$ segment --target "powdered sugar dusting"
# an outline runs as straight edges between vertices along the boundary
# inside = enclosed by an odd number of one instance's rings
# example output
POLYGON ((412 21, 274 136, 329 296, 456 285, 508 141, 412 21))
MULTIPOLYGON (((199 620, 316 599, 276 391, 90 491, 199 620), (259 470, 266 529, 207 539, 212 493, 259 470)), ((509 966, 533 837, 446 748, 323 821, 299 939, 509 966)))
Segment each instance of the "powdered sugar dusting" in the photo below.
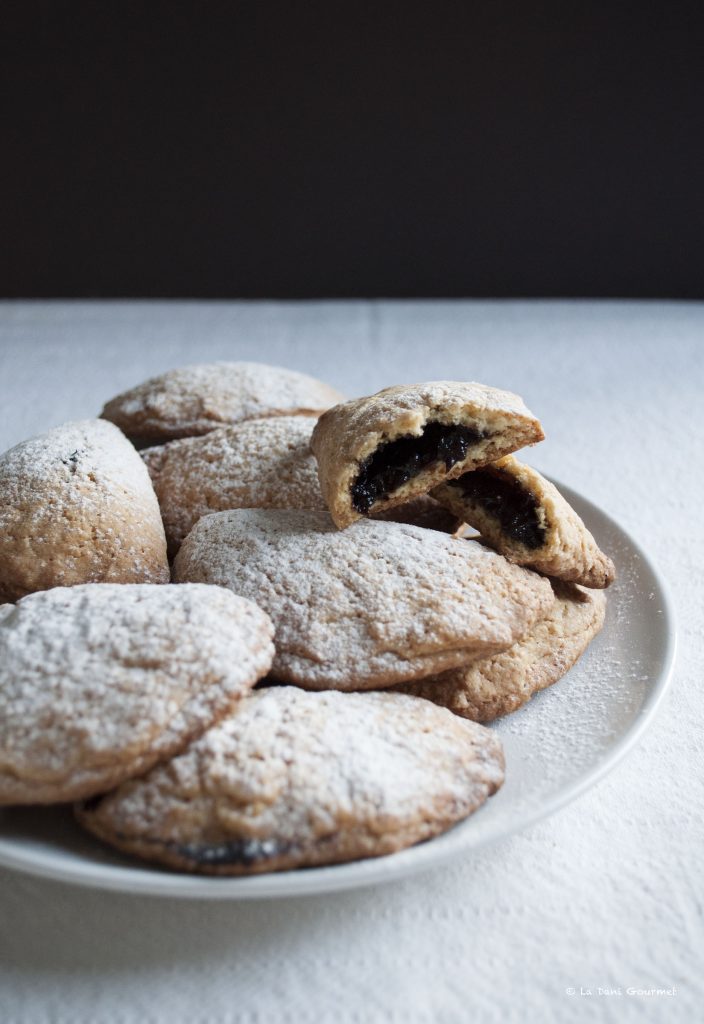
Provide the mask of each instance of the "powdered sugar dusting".
POLYGON ((166 582, 168 578, 165 540, 158 505, 147 471, 136 451, 115 426, 99 419, 71 422, 21 443, 0 456, 0 595, 12 600, 34 590, 75 583, 99 581, 130 582, 166 582))
POLYGON ((547 580, 513 565, 486 548, 411 525, 363 520, 343 532, 336 530, 328 513, 278 510, 239 510, 219 513, 201 519, 186 539, 174 563, 174 580, 217 583, 257 602, 275 621, 277 654, 272 671, 280 679, 312 688, 362 689, 389 685, 463 663, 474 653, 488 653, 509 646, 552 606, 552 591, 547 580))
POLYGON ((302 508, 321 509, 325 507, 319 486, 315 459, 310 448, 310 438, 316 418, 307 416, 280 416, 251 420, 241 424, 216 429, 204 436, 179 440, 143 451, 142 456, 151 474, 161 509, 170 548, 175 552, 194 524, 203 516, 216 511, 238 508, 302 508))
POLYGON ((211 725, 268 670, 273 652, 271 622, 256 606, 220 588, 202 586, 102 585, 61 588, 28 596, 14 606, 2 606, 0 618, 0 803, 30 802, 34 799, 69 799, 88 790, 95 791, 156 762, 211 725))
MULTIPOLYGON (((560 784, 566 771, 575 776, 594 761, 595 749, 608 746, 624 729, 624 723, 638 713, 651 680, 652 658, 643 644, 643 634, 638 622, 642 614, 642 595, 639 591, 642 568, 630 552, 621 535, 615 532, 608 543, 618 569, 617 582, 610 588, 604 630, 591 644, 576 667, 546 693, 536 695, 527 708, 496 722, 497 731, 505 739, 510 762, 534 765, 542 774, 544 787, 553 788, 560 784), (568 766, 559 754, 564 749, 565 735, 569 736, 570 760, 568 766)), ((530 798, 540 801, 543 787, 536 791, 534 786, 530 798)), ((520 778, 516 776, 511 782, 520 786, 520 778)))
POLYGON ((603 625, 606 603, 603 591, 588 590, 569 584, 552 581, 556 599, 550 612, 535 624, 531 632, 507 650, 491 657, 479 659, 467 666, 405 685, 404 691, 447 707, 455 713, 479 722, 486 722, 516 710, 536 693, 559 680, 576 661, 603 625))
POLYGON ((101 416, 115 423, 130 437, 154 442, 203 434, 219 426, 274 414, 311 413, 321 412, 342 399, 341 394, 328 385, 298 371, 251 362, 217 362, 182 367, 153 378, 114 398, 105 405, 101 416))
MULTIPOLYGON (((503 760, 499 743, 487 729, 459 719, 427 702, 396 694, 306 693, 295 688, 279 687, 256 693, 244 701, 236 713, 211 730, 168 766, 154 769, 146 778, 126 784, 83 815, 86 822, 108 839, 113 831, 125 842, 141 840, 174 859, 186 858, 203 846, 246 839, 259 856, 252 854, 249 869, 271 868, 270 860, 299 865, 384 853, 437 833, 477 808, 503 781, 503 760)), ((237 874, 244 865, 235 863, 229 868, 237 874)))

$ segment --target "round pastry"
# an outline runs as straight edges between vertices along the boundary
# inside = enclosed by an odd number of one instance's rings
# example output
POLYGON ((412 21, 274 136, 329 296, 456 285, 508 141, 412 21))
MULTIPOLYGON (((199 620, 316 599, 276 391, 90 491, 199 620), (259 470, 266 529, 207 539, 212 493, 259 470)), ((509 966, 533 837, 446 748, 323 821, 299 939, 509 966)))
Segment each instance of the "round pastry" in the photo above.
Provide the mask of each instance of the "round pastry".
POLYGON ((199 585, 86 585, 31 594, 14 605, 0 606, 0 804, 52 803, 78 799, 106 790, 168 758, 225 715, 269 669, 273 654, 271 621, 259 608, 223 589, 199 585))
POLYGON ((491 657, 479 659, 469 665, 399 687, 400 691, 430 700, 464 717, 477 722, 487 722, 518 709, 536 693, 560 680, 581 656, 604 623, 606 599, 602 591, 589 591, 572 584, 553 581, 555 600, 549 613, 535 625, 530 633, 507 650, 491 657))
POLYGON ((427 493, 439 483, 544 438, 542 427, 518 396, 480 384, 463 382, 433 382, 387 388, 375 395, 337 405, 321 416, 312 435, 312 447, 317 459, 321 491, 335 523, 342 529, 363 516, 406 502, 417 495, 427 493))
POLYGON ((158 504, 147 470, 137 452, 116 427, 100 419, 68 423, 19 444, 0 456, 0 601, 13 601, 33 591, 88 582, 169 582, 165 537, 158 504))
POLYGON ((476 810, 503 782, 503 755, 498 738, 487 729, 460 719, 426 701, 397 694, 307 693, 288 686, 259 691, 242 702, 237 711, 205 734, 177 758, 77 808, 78 820, 96 836, 121 850, 177 869, 220 875, 242 875, 339 862, 388 854, 438 834, 476 810))
POLYGON ((218 362, 181 367, 150 379, 110 400, 103 408, 101 416, 117 425, 139 448, 179 438, 202 435, 220 426, 273 415, 316 415, 343 399, 340 393, 328 385, 305 374, 284 368, 249 362, 218 362))
MULTIPOLYGON (((310 448, 310 437, 316 420, 309 416, 279 416, 258 419, 214 430, 204 436, 178 440, 143 451, 142 456, 150 472, 161 510, 170 554, 175 554, 188 532, 201 517, 216 511, 238 508, 294 508, 325 509, 318 482, 315 459, 310 448)), ((438 503, 437 507, 447 518, 452 516, 438 503)))
POLYGON ((274 677, 311 689, 373 689, 424 676, 509 647, 549 610, 553 597, 548 580, 508 562, 486 547, 411 525, 363 520, 344 532, 336 529, 328 513, 290 510, 237 510, 203 517, 184 541, 174 563, 174 581, 216 583, 256 602, 269 613, 276 626, 274 677))

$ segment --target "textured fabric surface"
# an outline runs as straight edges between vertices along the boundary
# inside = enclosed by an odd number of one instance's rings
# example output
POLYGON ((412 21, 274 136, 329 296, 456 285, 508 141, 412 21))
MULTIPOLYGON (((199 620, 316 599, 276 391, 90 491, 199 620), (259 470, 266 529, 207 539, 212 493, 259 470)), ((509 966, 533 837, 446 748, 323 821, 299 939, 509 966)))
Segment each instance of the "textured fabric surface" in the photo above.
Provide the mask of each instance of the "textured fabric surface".
POLYGON ((553 817, 494 847, 423 875, 383 887, 337 895, 255 904, 182 902, 86 891, 0 870, 0 1019, 9 1022, 256 1024, 430 1024, 435 1022, 694 1021, 701 1015, 704 930, 701 902, 704 782, 701 688, 704 548, 699 523, 703 487, 698 465, 704 433, 704 306, 690 303, 465 303, 186 304, 10 303, 0 307, 0 445, 4 448, 64 420, 94 416, 109 396, 172 365, 216 359, 254 359, 288 365, 322 378, 352 397, 404 380, 475 379, 520 393, 544 424, 546 440, 526 454, 526 460, 581 492, 611 514, 650 552, 670 584, 679 620, 680 647, 672 691, 644 739, 606 779, 553 817), (675 988, 674 996, 628 996, 627 989, 675 988))

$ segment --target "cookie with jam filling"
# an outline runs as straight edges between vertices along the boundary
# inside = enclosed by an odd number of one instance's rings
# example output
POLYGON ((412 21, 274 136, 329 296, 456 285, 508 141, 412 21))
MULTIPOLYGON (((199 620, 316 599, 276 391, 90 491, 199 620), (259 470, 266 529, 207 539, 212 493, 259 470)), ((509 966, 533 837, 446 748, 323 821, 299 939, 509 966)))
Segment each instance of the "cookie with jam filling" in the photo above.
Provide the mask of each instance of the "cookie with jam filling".
POLYGON ((0 605, 0 806, 50 804, 86 798, 105 791, 173 756, 230 712, 270 668, 274 652, 271 621, 261 609, 219 587, 101 583, 52 588, 23 597, 16 605, 0 605))
POLYGON ((170 762, 76 808, 80 823, 103 841, 126 852, 179 870, 212 875, 245 875, 335 863, 388 854, 437 835, 478 809, 504 782, 504 760, 500 741, 490 730, 457 717, 430 702, 395 693, 308 693, 290 686, 262 690, 245 699, 234 712, 170 762))
POLYGON ((90 583, 167 583, 169 579, 165 537, 157 500, 147 471, 135 449, 115 426, 102 420, 71 421, 22 442, 0 456, 0 601, 14 602, 28 594, 56 587, 90 583))
POLYGON ((414 525, 363 519, 344 531, 337 530, 328 513, 313 510, 241 509, 210 514, 197 521, 174 560, 173 573, 175 582, 205 582, 228 588, 260 605, 274 620, 276 653, 272 676, 310 690, 372 690, 423 677, 510 647, 547 613, 553 601, 549 581, 508 561, 488 548, 414 525))
MULTIPOLYGON (((142 457, 149 470, 162 513, 169 553, 173 557, 195 523, 204 515, 233 508, 296 508, 325 509, 317 478, 315 459, 310 449, 310 436, 316 420, 313 416, 267 417, 219 428, 203 436, 181 439, 143 450, 142 457)), ((450 519, 452 515, 438 503, 433 502, 440 514, 450 519)))
POLYGON ((321 489, 335 524, 342 529, 359 519, 405 503, 445 481, 544 438, 542 427, 518 396, 480 384, 463 382, 433 382, 390 387, 375 395, 334 406, 321 416, 312 434, 311 445, 316 458, 321 489))
POLYGON ((489 465, 442 484, 433 490, 433 496, 449 510, 480 532, 482 538, 510 561, 533 569, 546 575, 592 588, 606 588, 615 579, 615 569, 612 561, 601 549, 581 519, 552 483, 535 470, 509 455, 489 465))
POLYGON ((222 426, 275 415, 316 415, 342 399, 343 395, 325 383, 295 370, 251 362, 216 362, 180 367, 150 379, 116 396, 106 403, 100 415, 102 419, 111 421, 139 448, 163 444, 171 440, 204 435, 222 426))
POLYGON ((473 721, 485 723, 515 711, 529 701, 535 693, 558 682, 580 658, 592 640, 603 628, 607 598, 602 590, 585 590, 574 584, 553 579, 554 603, 548 614, 536 624, 528 634, 507 650, 491 657, 481 658, 468 665, 398 687, 400 691, 429 700, 449 709, 455 714, 473 721))

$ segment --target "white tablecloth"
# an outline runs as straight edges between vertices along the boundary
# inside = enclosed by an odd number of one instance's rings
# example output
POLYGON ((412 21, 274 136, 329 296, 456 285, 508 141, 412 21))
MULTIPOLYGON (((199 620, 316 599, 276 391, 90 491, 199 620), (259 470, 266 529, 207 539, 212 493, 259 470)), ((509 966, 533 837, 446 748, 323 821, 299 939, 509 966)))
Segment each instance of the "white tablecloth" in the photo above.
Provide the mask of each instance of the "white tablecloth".
POLYGON ((410 379, 474 379, 517 391, 543 420, 548 439, 531 456, 542 469, 581 491, 619 520, 648 549, 669 581, 679 617, 680 648, 673 690, 643 741, 610 776, 556 816, 501 844, 427 874, 381 888, 273 903, 181 902, 89 891, 0 871, 0 1019, 4 1022, 226 1022, 232 1024, 420 1022, 681 1021, 690 1024, 704 1014, 702 893, 704 778, 702 728, 704 347, 704 304, 496 302, 396 303, 4 303, 0 307, 0 447, 67 420, 95 415, 108 397, 154 373, 185 362, 245 358, 287 365, 318 375, 354 396, 410 379), (674 995, 628 995, 627 988, 675 988, 674 995))

